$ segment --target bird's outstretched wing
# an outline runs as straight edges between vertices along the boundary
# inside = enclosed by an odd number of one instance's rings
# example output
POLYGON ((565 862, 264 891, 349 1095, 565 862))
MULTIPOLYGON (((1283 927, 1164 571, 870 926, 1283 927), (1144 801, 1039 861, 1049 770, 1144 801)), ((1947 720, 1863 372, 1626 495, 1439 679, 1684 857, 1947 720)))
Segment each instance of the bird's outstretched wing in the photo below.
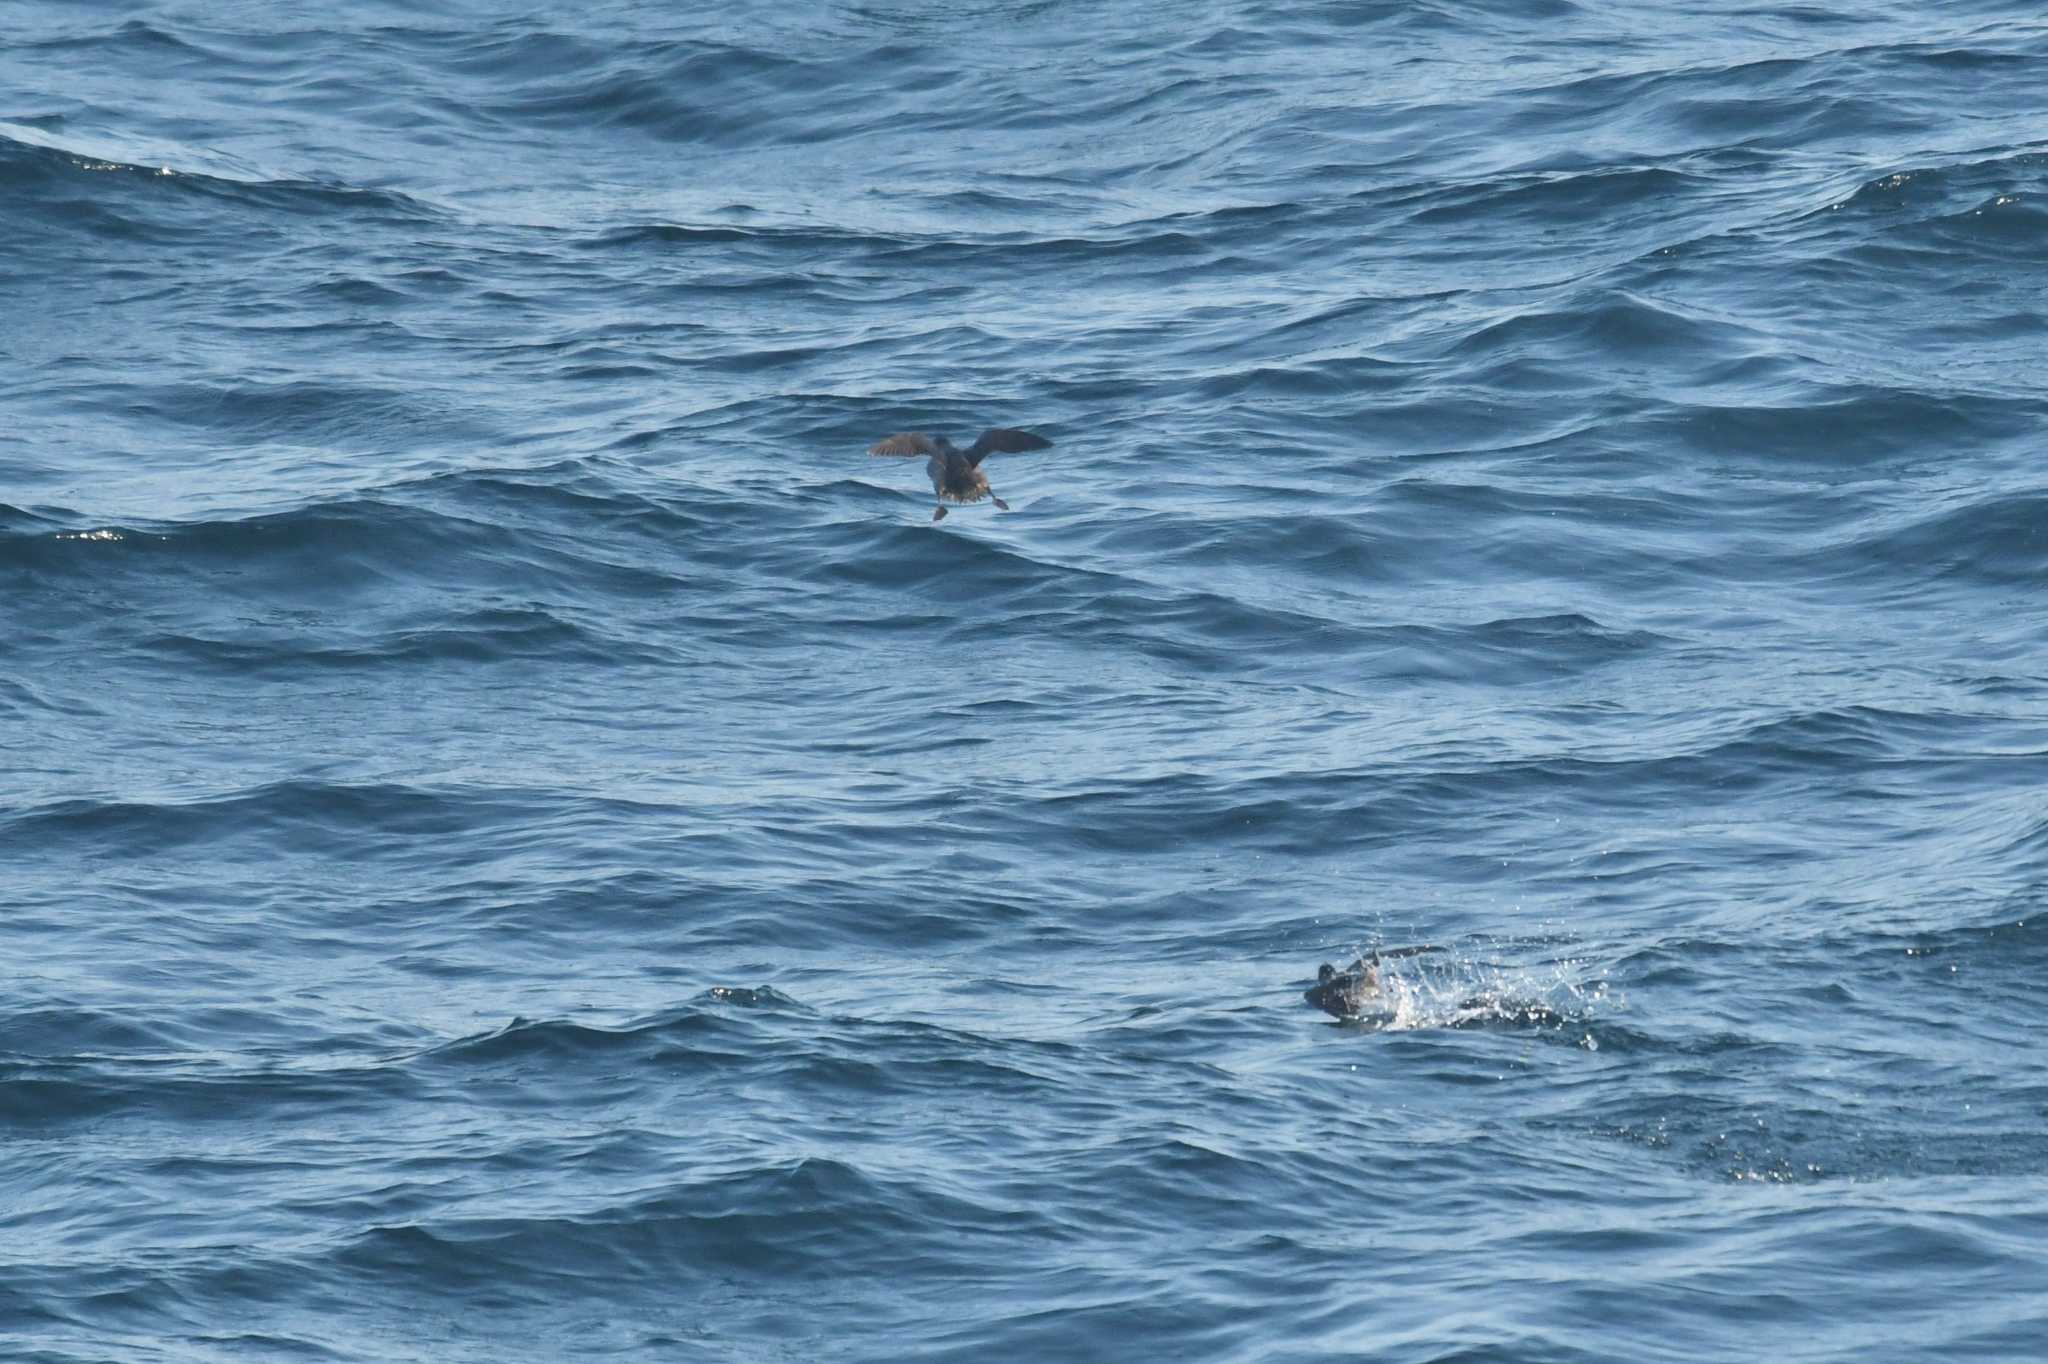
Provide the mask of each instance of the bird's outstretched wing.
POLYGON ((992 428, 983 432, 965 453, 971 464, 978 465, 988 454, 1018 452, 1048 448, 1053 444, 1050 440, 1024 430, 1004 428, 992 428))
POLYGON ((893 435, 869 447, 869 454, 877 456, 928 456, 936 453, 938 448, 929 436, 919 431, 893 435))

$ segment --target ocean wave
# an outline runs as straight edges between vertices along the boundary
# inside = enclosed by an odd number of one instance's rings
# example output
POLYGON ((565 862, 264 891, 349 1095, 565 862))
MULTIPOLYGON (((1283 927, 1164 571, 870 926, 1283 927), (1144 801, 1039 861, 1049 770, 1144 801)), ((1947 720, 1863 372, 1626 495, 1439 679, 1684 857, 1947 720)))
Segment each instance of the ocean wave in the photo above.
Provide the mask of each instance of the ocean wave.
MULTIPOLYGON (((0 123, 0 185, 17 191, 9 218, 17 230, 59 234, 81 225, 93 234, 114 239, 187 243, 217 230, 216 210, 249 221, 261 211, 327 219, 339 215, 373 224, 424 224, 442 216, 441 210, 402 192, 300 178, 263 179, 207 154, 191 158, 210 171, 116 159, 123 149, 103 143, 112 155, 71 150, 60 139, 46 138, 21 125, 0 123)), ((176 157, 182 148, 151 148, 176 157)))
POLYGON ((1833 553, 1843 559, 1850 555, 1870 573, 1919 579, 1964 579, 1991 584, 2038 583, 2048 571, 2048 545, 2036 533, 2041 515, 2048 510, 2048 490, 2014 491, 1987 497, 1970 497, 1960 505, 1933 512, 1879 532, 1866 534, 1833 553))
POLYGON ((526 793, 467 790, 438 791, 408 784, 341 783, 294 778, 212 795, 169 799, 67 799, 8 811, 0 824, 13 835, 47 847, 58 842, 95 846, 131 859, 211 841, 260 839, 284 828, 297 829, 304 838, 341 847, 366 834, 402 853, 410 839, 477 831, 524 817, 533 809, 526 793))
POLYGON ((2036 1028, 2048 845, 2035 538, 2044 321, 2038 17, 1994 0, 1957 12, 1815 5, 1625 15, 1583 3, 1229 4, 1179 12, 1037 0, 705 10, 617 2, 487 13, 463 0, 305 14, 26 2, 8 9, 0 151, 0 627, 0 961, 0 1180, 10 1204, 0 1332, 50 1357, 1110 1357, 1134 1340, 1176 1357, 1750 1358, 1795 1338, 1816 1354, 2032 1355, 2045 1072, 2036 1028), (889 431, 974 432, 1028 426, 1057 444, 987 466, 1002 497, 934 522, 923 470, 863 453, 889 431), (1359 941, 1441 945, 1388 970, 1384 1011, 1335 1026, 1302 999, 1305 972, 1359 941))
POLYGON ((387 497, 346 499, 247 517, 109 527, 67 514, 74 531, 0 532, 0 564, 64 580, 146 577, 155 582, 183 575, 200 581, 227 572, 245 579, 244 589, 315 601, 360 596, 397 583, 427 581, 516 592, 521 589, 662 592, 677 583, 672 573, 643 563, 616 561, 558 527, 524 530, 508 521, 489 521, 462 514, 460 508, 437 510, 387 497))

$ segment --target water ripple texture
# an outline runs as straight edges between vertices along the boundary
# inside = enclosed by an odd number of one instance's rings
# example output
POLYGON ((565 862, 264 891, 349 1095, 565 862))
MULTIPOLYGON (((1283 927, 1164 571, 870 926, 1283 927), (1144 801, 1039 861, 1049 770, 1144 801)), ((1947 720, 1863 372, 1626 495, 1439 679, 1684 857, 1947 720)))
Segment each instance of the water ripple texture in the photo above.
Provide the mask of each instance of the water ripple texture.
POLYGON ((1175 1360, 1689 1364, 1700 1359, 2037 1361, 2048 1356, 2048 640, 2033 594, 2048 581, 2047 22, 2011 0, 1651 4, 879 1, 762 7, 17 0, 0 10, 0 1268, 0 1356, 26 1361, 1175 1360), (971 438, 989 425, 1038 431, 1053 448, 990 457, 997 493, 935 522, 923 462, 864 453, 892 431, 971 438), (1373 988, 1332 1018, 1303 991, 1379 950, 1373 988))

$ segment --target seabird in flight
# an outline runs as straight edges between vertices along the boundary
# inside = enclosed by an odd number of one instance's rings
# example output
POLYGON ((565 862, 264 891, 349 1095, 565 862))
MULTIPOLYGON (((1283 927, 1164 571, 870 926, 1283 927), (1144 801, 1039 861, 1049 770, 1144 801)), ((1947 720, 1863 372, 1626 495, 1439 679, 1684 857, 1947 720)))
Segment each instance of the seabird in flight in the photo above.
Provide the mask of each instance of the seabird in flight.
POLYGON ((971 503, 989 496, 997 509, 1008 511, 1008 503, 992 494, 987 476, 979 466, 989 454, 1036 450, 1051 447, 1052 441, 1027 431, 1005 428, 992 428, 984 431, 970 448, 958 449, 945 437, 932 437, 920 432, 896 434, 871 446, 868 453, 877 456, 928 456, 927 470, 939 501, 931 518, 936 522, 947 515, 946 502, 971 503))

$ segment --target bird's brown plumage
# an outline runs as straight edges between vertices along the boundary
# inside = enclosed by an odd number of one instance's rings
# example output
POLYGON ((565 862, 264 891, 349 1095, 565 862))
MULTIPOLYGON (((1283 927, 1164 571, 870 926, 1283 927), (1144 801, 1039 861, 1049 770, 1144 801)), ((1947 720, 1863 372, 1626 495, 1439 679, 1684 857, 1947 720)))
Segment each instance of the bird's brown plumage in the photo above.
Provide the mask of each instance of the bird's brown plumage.
POLYGON ((938 448, 927 435, 921 432, 896 434, 869 447, 869 454, 877 456, 928 456, 938 452, 938 448))
POLYGON ((990 428, 982 433, 973 446, 965 452, 971 463, 978 464, 989 454, 1021 452, 1049 448, 1052 442, 1045 438, 1024 430, 1005 428, 990 428))
MULTIPOLYGON (((1030 432, 1012 428, 991 428, 984 431, 971 447, 964 450, 954 446, 945 436, 933 437, 921 432, 897 433, 869 447, 871 456, 928 457, 927 470, 939 502, 932 519, 941 519, 945 514, 945 501, 969 503, 993 496, 986 474, 978 467, 988 455, 1050 448, 1052 441, 1030 432)), ((999 509, 1007 510, 1007 504, 1001 498, 992 498, 999 509)))

